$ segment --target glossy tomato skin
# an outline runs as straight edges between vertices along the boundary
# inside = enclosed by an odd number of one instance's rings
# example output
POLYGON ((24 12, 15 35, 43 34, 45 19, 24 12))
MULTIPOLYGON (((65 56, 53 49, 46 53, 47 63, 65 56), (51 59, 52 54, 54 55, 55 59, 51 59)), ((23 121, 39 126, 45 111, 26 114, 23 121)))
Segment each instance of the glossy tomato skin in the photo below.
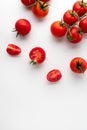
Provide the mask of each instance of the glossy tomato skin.
POLYGON ((68 10, 64 13, 63 17, 63 21, 70 26, 71 26, 77 22, 79 17, 78 17, 77 13, 73 10, 68 10))
POLYGON ((15 29, 17 32, 17 34, 19 34, 23 36, 28 35, 26 34, 30 33, 31 29, 31 23, 26 19, 18 19, 15 24, 15 29))
POLYGON ((81 19, 79 23, 79 26, 84 33, 87 33, 87 17, 86 17, 82 19, 81 19))
POLYGON ((29 53, 29 56, 31 60, 31 63, 34 64, 39 64, 43 63, 46 58, 46 53, 44 49, 40 47, 34 47, 34 49, 33 47, 29 53))
POLYGON ((86 60, 80 57, 76 57, 72 59, 70 63, 70 68, 73 72, 78 73, 84 73, 85 72, 87 68, 87 64, 86 60))
POLYGON ((7 53, 11 55, 14 55, 15 56, 20 54, 21 52, 21 48, 18 46, 14 44, 8 44, 6 50, 7 53))
POLYGON ((62 22, 60 21, 56 21, 52 23, 50 29, 51 32, 53 36, 58 37, 62 37, 66 34, 67 30, 67 26, 62 22))
POLYGON ((72 27, 67 33, 67 40, 72 43, 75 44, 79 43, 82 39, 83 38, 83 34, 80 28, 78 27, 72 27))
POLYGON ((21 0, 22 4, 25 6, 30 6, 35 3, 36 0, 21 0))
POLYGON ((86 3, 83 1, 76 1, 73 6, 73 10, 76 11, 79 17, 83 16, 87 11, 87 3, 86 3))
POLYGON ((55 82, 59 81, 62 77, 62 75, 60 71, 61 70, 56 69, 52 69, 54 70, 49 71, 46 76, 47 80, 50 82, 55 82))
POLYGON ((38 18, 43 18, 48 15, 49 9, 49 8, 48 4, 41 1, 38 2, 37 0, 36 5, 35 3, 32 7, 32 11, 34 15, 38 18))

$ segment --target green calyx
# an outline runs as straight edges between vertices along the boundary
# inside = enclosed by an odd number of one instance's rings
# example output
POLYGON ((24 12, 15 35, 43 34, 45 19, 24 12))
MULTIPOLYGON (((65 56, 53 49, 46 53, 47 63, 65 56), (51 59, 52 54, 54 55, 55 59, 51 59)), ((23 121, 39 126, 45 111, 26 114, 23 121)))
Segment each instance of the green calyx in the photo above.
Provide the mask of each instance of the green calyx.
POLYGON ((83 64, 79 62, 79 59, 76 63, 76 68, 80 71, 82 71, 83 70, 82 65, 83 64))
POLYGON ((42 10, 46 10, 48 8, 48 4, 47 4, 44 2, 39 1, 40 7, 42 10))
POLYGON ((70 13, 73 17, 78 15, 76 13, 73 9, 70 13))
POLYGON ((82 7, 87 8, 87 3, 82 0, 83 1, 79 2, 79 5, 82 7))
POLYGON ((72 36, 71 32, 69 30, 69 34, 67 35, 67 39, 71 41, 75 40, 72 36))
POLYGON ((19 33, 19 31, 18 33, 17 30, 14 28, 12 32, 13 32, 17 32, 16 34, 16 37, 18 37, 19 33))
POLYGON ((82 32, 80 28, 78 31, 79 36, 80 35, 82 35, 82 32))
POLYGON ((61 25, 62 27, 66 25, 61 19, 60 23, 60 27, 61 25))
POLYGON ((33 60, 29 62, 31 63, 29 64, 33 64, 34 65, 38 63, 34 60, 33 60))
POLYGON ((85 4, 84 3, 80 3, 80 5, 81 7, 85 7, 85 4))
POLYGON ((79 1, 79 5, 82 7, 84 7, 85 4, 83 0, 80 2, 79 1))
POLYGON ((68 35, 67 38, 69 40, 74 40, 71 35, 68 35))

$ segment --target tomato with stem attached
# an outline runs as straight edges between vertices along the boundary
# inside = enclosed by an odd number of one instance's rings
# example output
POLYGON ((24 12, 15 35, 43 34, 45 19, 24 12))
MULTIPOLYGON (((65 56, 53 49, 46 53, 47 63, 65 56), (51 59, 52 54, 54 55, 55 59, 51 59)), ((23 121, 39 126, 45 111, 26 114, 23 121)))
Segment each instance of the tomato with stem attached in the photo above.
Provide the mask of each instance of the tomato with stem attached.
POLYGON ((77 13, 73 10, 67 10, 63 15, 63 20, 67 25, 71 26, 77 22, 79 18, 77 13))
POLYGON ((53 36, 58 37, 62 37, 66 34, 67 30, 67 26, 63 23, 65 22, 59 21, 55 21, 51 24, 50 29, 50 30, 53 36))
POLYGON ((44 49, 40 47, 34 47, 34 49, 33 47, 29 53, 29 56, 31 60, 31 62, 29 63, 35 64, 39 64, 43 63, 46 57, 46 53, 44 49))
POLYGON ((49 71, 46 76, 47 80, 50 82, 55 82, 59 81, 62 77, 62 72, 61 74, 60 70, 56 69, 52 69, 54 70, 49 71))
POLYGON ((16 38, 19 34, 23 36, 24 36, 28 34, 29 32, 30 34, 31 28, 31 23, 26 19, 18 19, 15 24, 15 29, 13 30, 17 32, 16 38))
POLYGON ((43 18, 48 15, 49 9, 49 8, 48 4, 42 1, 36 1, 36 2, 32 7, 32 11, 34 15, 38 18, 43 18))
POLYGON ((19 55, 21 52, 21 48, 18 46, 14 44, 8 44, 6 50, 7 53, 14 56, 19 55))
POLYGON ((75 27, 75 26, 71 28, 70 28, 67 33, 67 40, 72 43, 75 44, 79 43, 82 39, 83 38, 83 34, 80 28, 79 27, 75 27))
POLYGON ((73 10, 76 11, 79 17, 83 16, 87 11, 87 3, 82 0, 80 1, 76 1, 73 5, 73 10))
POLYGON ((85 59, 81 57, 76 57, 72 59, 70 63, 70 68, 73 72, 78 73, 84 73, 86 71, 87 67, 87 63, 85 59))

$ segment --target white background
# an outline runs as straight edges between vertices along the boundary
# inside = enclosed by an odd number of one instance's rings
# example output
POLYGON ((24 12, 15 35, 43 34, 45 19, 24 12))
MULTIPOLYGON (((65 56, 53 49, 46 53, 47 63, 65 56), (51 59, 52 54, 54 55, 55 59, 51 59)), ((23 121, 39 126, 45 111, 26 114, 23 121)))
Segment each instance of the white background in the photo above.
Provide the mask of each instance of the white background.
POLYGON ((65 0, 67 1, 61 0, 51 0, 50 5, 50 11, 47 17, 41 20, 37 19, 32 13, 30 9, 25 8, 19 0, 10 0, 2 1, 0 0, 0 130, 87 130, 87 72, 81 75, 75 74, 70 70, 69 65, 70 62, 73 57, 80 56, 87 60, 87 39, 86 35, 81 42, 77 45, 73 45, 67 41, 65 37, 61 39, 56 39, 51 35, 50 30, 50 24, 56 20, 61 20, 64 12, 69 9, 71 9, 73 4, 76 0, 65 0), (45 48, 46 54, 46 60, 42 65, 38 66, 34 66, 29 64, 30 59, 29 58, 29 52, 32 48, 38 46, 45 48), (16 33, 12 32, 15 22, 20 18, 24 18, 28 19, 31 23, 32 27, 30 34, 25 37, 18 36, 16 39, 16 33), (59 68, 62 73, 62 79, 58 82, 53 84, 48 82, 46 79, 46 75, 50 70, 55 68, 59 68), (17 57, 12 57, 6 53, 6 48, 9 43, 14 43, 21 47, 22 53, 17 57))

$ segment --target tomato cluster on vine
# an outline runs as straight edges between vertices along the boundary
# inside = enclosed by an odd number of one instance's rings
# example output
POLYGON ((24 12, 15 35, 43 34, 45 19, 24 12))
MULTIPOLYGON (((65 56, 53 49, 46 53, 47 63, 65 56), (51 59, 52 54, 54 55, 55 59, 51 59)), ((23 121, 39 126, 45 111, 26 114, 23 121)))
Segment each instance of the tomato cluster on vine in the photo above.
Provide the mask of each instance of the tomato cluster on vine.
POLYGON ((64 12, 62 19, 63 20, 59 20, 55 21, 52 23, 50 28, 52 35, 59 38, 60 36, 60 38, 66 35, 67 40, 72 43, 75 44, 79 43, 83 38, 83 34, 86 33, 87 33, 87 3, 82 0, 83 1, 76 1, 73 5, 71 10, 69 9, 65 12, 64 12))

